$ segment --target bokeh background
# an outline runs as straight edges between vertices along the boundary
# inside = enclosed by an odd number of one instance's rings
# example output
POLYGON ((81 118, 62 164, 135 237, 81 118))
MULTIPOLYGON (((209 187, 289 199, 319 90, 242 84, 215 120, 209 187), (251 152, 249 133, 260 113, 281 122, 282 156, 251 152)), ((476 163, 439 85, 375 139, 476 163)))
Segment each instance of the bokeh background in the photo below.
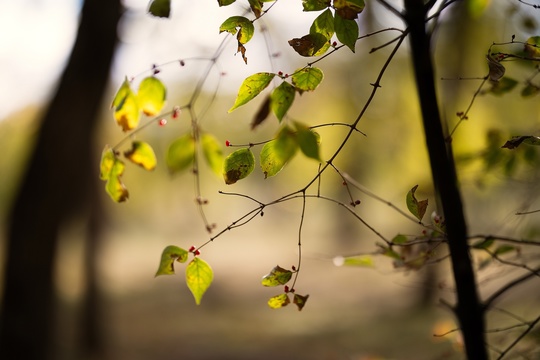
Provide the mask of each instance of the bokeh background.
MULTIPOLYGON (((301 201, 291 201, 265 209, 265 215, 224 234, 202 249, 202 257, 212 265, 216 279, 197 307, 183 280, 183 267, 178 263, 176 276, 154 278, 162 249, 170 244, 187 248, 205 243, 210 238, 195 205, 194 174, 169 175, 162 160, 152 174, 129 164, 123 179, 131 194, 128 203, 113 204, 99 182, 99 235, 88 241, 89 213, 83 210, 61 225, 53 279, 56 292, 55 359, 66 359, 461 359, 460 342, 456 333, 435 337, 454 328, 452 314, 439 300, 453 301, 452 279, 446 262, 416 270, 395 269, 390 258, 374 257, 374 267, 336 267, 335 256, 376 252, 377 235, 334 203, 309 199, 302 232, 302 270, 295 289, 311 297, 301 313, 292 305, 276 311, 267 307, 266 300, 280 291, 261 287, 259 279, 277 264, 288 267, 298 262, 298 231, 301 219, 301 201), (89 280, 95 285, 91 307, 84 306, 89 296, 89 280)), ((75 39, 82 3, 74 0, 24 0, 0 2, 0 143, 4 152, 0 160, 0 228, 8 231, 11 210, 45 112, 57 86, 75 39)), ((353 190, 361 204, 354 209, 360 218, 387 238, 400 234, 420 234, 422 229, 386 204, 405 209, 405 194, 419 183, 419 198, 430 198, 429 214, 436 208, 406 44, 383 77, 382 87, 358 126, 367 136, 356 134, 335 164, 385 203, 353 190)), ((126 0, 118 28, 117 44, 92 149, 96 181, 102 147, 118 143, 125 136, 115 124, 109 104, 124 77, 138 76, 157 64, 161 72, 157 75, 168 87, 168 107, 186 104, 220 43, 230 35, 218 33, 219 25, 229 16, 240 14, 245 3, 219 8, 215 2, 174 0, 171 20, 157 19, 146 14, 147 0, 126 0), (200 58, 180 67, 178 60, 200 58)), ((483 159, 492 138, 503 141, 511 135, 538 135, 538 98, 522 98, 517 90, 503 96, 481 94, 454 135, 454 144, 471 234, 495 234, 532 238, 538 231, 536 216, 516 216, 515 212, 536 209, 538 172, 534 166, 521 161, 509 177, 504 172, 504 159, 489 168, 483 159)), ((297 56, 286 41, 306 34, 316 14, 301 12, 301 2, 280 1, 256 24, 257 34, 247 46, 248 65, 244 64, 230 40, 205 83, 198 105, 201 128, 214 133, 222 143, 244 144, 268 140, 280 126, 273 117, 254 131, 248 130, 260 100, 227 114, 242 80, 257 71, 291 72, 312 60, 297 56)), ((538 12, 517 1, 466 1, 453 5, 442 17, 434 38, 442 110, 450 128, 457 123, 456 112, 465 111, 487 70, 485 56, 492 42, 508 42, 513 34, 521 41, 538 34, 538 12)), ((345 48, 316 64, 326 75, 318 91, 298 96, 288 116, 310 125, 353 121, 363 106, 391 47, 368 53, 398 34, 392 31, 358 41, 355 55, 345 48)), ((244 197, 220 195, 219 191, 242 193, 265 203, 304 186, 317 172, 317 163, 299 155, 277 177, 266 180, 258 169, 248 178, 230 187, 205 168, 201 169, 202 195, 210 201, 204 208, 209 221, 222 230, 257 205, 244 197)), ((163 127, 151 126, 136 136, 152 144, 159 159, 163 159, 169 143, 190 128, 188 112, 163 127)), ((369 2, 359 19, 361 34, 404 25, 375 2, 369 2)), ((521 287, 503 300, 504 305, 526 318, 539 308, 533 287, 521 287)), ((320 129, 323 159, 333 154, 347 129, 335 126, 320 129)), ((321 183, 323 193, 347 204, 350 200, 339 176, 328 171, 321 183)), ((484 295, 491 292, 500 280, 513 274, 494 266, 478 273, 484 295)), ((533 67, 508 61, 507 74, 521 80, 533 73, 533 67)), ((68 170, 90 166, 84 158, 68 170)), ((489 321, 495 326, 509 320, 503 316, 489 321)), ((70 181, 70 173, 58 174, 58 181, 70 181)), ((7 259, 3 237, 0 255, 7 259)), ((58 132, 58 140, 71 135, 58 132)), ((26 219, 30 228, 36 219, 26 219)))

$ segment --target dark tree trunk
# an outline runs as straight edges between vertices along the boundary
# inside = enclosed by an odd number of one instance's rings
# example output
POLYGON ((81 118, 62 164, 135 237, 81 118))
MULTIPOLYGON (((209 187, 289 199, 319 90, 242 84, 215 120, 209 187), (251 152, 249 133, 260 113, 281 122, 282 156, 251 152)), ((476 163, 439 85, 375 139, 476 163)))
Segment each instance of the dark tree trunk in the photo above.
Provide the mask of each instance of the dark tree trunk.
POLYGON ((43 118, 34 149, 11 210, 7 238, 4 290, 0 323, 0 359, 49 359, 53 357, 52 341, 55 330, 55 295, 53 279, 53 273, 59 229, 76 213, 82 214, 92 190, 90 178, 97 176, 97 169, 92 167, 92 141, 116 43, 116 26, 121 13, 120 0, 87 0, 83 6, 77 38, 70 59, 59 84, 56 94, 43 118))
POLYGON ((487 360, 487 355, 485 343, 485 327, 484 312, 478 297, 474 271, 472 265, 467 242, 467 229, 461 197, 457 184, 457 177, 452 154, 446 143, 439 111, 434 78, 434 70, 431 56, 430 37, 427 33, 425 25, 427 10, 423 0, 405 0, 405 19, 410 30, 410 40, 413 64, 423 120, 424 129, 434 184, 438 192, 447 228, 448 242, 457 294, 457 303, 454 310, 464 338, 467 357, 471 360, 487 360))

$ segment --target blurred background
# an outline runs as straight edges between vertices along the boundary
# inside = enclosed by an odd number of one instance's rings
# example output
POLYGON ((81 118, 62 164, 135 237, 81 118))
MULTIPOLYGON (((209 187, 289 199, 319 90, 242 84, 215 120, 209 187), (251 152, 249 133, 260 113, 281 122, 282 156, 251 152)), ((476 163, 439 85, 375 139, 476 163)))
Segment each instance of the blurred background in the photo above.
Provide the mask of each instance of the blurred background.
MULTIPOLYGON (((131 197, 123 204, 112 203, 97 176, 103 146, 117 144, 126 136, 115 123, 109 103, 125 77, 138 79, 157 65, 168 92, 166 109, 187 104, 221 42, 231 36, 217 32, 225 18, 243 13, 244 2, 221 8, 213 1, 172 0, 171 19, 157 19, 147 14, 148 1, 21 0, 0 2, 0 143, 4 151, 0 161, 0 251, 2 288, 2 346, 13 354, 47 350, 35 358, 78 359, 461 359, 460 342, 456 333, 435 337, 455 328, 451 312, 439 300, 453 301, 453 286, 447 261, 418 270, 395 268, 391 258, 375 257, 373 267, 335 267, 335 256, 374 253, 381 238, 337 204, 309 199, 302 230, 302 269, 295 289, 311 296, 301 313, 292 305, 276 311, 267 307, 267 299, 282 290, 263 288, 259 280, 277 264, 287 268, 298 263, 298 235, 302 205, 300 199, 266 208, 263 216, 222 235, 200 251, 213 268, 216 279, 197 307, 185 284, 182 264, 176 265, 177 275, 154 278, 162 251, 168 244, 187 248, 205 243, 210 238, 195 204, 196 184, 192 173, 169 176, 163 160, 169 143, 191 128, 187 111, 164 126, 151 125, 136 137, 153 145, 159 162, 152 174, 128 163, 123 178, 131 197), (17 333, 25 340, 14 344, 17 333)), ((405 211, 405 194, 419 183, 418 198, 429 198, 428 215, 436 209, 407 47, 405 43, 385 74, 380 89, 358 127, 366 136, 357 133, 334 164, 384 202, 353 189, 354 197, 362 201, 354 210, 362 220, 388 240, 398 234, 419 235, 423 229, 387 205, 387 201, 405 211)), ((512 135, 538 135, 538 102, 535 96, 524 98, 516 90, 504 95, 480 94, 453 139, 471 234, 494 234, 530 238, 538 234, 537 215, 515 216, 516 211, 536 210, 538 189, 537 150, 523 150, 513 159, 499 148, 512 135)), ((236 53, 235 41, 229 41, 208 76, 196 105, 201 128, 214 134, 221 143, 245 144, 268 140, 278 131, 279 123, 272 117, 254 131, 249 130, 260 99, 227 114, 243 78, 260 71, 291 73, 311 60, 297 56, 286 41, 306 34, 317 13, 303 13, 301 2, 280 1, 256 23, 257 33, 247 47, 248 65, 236 53)), ((442 108, 450 130, 459 122, 456 113, 466 110, 488 69, 485 57, 492 42, 524 41, 538 34, 539 11, 518 1, 464 1, 451 6, 442 16, 434 38, 442 108)), ((351 122, 358 116, 392 47, 368 53, 399 34, 390 31, 358 41, 355 54, 345 48, 316 64, 326 75, 318 91, 298 96, 288 116, 309 125, 351 122)), ((277 176, 266 180, 256 165, 253 175, 230 187, 203 166, 200 177, 205 214, 218 233, 258 205, 245 198, 223 195, 218 191, 241 193, 265 203, 303 187, 317 173, 318 163, 299 155, 277 176)), ((376 2, 369 2, 359 18, 360 34, 403 25, 376 2)), ((525 318, 537 313, 539 297, 526 285, 504 298, 501 305, 525 318)), ((351 200, 340 176, 327 170, 320 185, 322 194, 347 204, 351 200)), ((320 127, 323 159, 328 159, 338 147, 347 129, 342 126, 320 127)), ((490 294, 499 282, 515 274, 495 265, 478 272, 483 294, 490 294)), ((534 67, 514 61, 506 63, 507 75, 522 82, 535 72, 534 67)), ((493 317, 488 324, 497 327, 508 323, 508 316, 493 317)))

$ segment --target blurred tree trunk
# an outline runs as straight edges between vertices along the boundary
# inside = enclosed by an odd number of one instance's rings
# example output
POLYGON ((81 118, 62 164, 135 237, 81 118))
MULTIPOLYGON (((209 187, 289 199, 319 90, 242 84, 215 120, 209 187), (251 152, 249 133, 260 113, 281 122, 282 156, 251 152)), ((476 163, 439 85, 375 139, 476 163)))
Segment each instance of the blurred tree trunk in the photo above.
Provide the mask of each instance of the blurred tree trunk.
POLYGON ((10 213, 7 240, 4 289, 0 323, 0 359, 49 359, 54 357, 53 341, 55 332, 55 289, 53 280, 56 249, 59 231, 74 215, 88 213, 88 200, 97 196, 93 191, 91 178, 97 176, 98 170, 92 167, 92 140, 108 79, 116 42, 116 26, 121 13, 120 0, 86 0, 83 5, 78 33, 70 59, 59 83, 57 91, 44 116, 38 134, 35 146, 10 213))

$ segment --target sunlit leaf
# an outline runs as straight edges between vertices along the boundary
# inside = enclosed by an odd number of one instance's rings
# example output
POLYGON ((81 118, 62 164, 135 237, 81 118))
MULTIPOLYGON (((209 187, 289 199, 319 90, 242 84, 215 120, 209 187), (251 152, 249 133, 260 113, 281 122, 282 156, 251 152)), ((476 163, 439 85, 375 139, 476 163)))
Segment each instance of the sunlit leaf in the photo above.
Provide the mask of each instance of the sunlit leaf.
POLYGON ((130 150, 124 152, 124 156, 131 161, 149 171, 155 169, 157 162, 155 154, 152 148, 148 143, 140 141, 133 141, 132 146, 130 150))
POLYGON ((305 305, 309 297, 309 295, 304 295, 306 296, 300 295, 295 293, 293 298, 293 302, 296 306, 297 305, 299 311, 301 311, 305 305))
POLYGON ((129 81, 126 78, 113 99, 112 106, 114 109, 114 116, 117 123, 121 127, 123 131, 128 131, 138 126, 140 115, 139 106, 137 100, 137 98, 131 89, 129 81))
POLYGON ((374 267, 374 263, 373 259, 371 255, 361 255, 359 256, 348 256, 346 257, 340 256, 333 258, 333 262, 335 266, 344 266, 367 267, 374 267))
POLYGON ((292 76, 292 83, 298 90, 303 91, 312 91, 316 89, 322 81, 324 76, 322 71, 320 69, 313 67, 306 67, 308 68, 301 69, 295 72, 292 76))
POLYGON ((192 135, 188 133, 177 139, 172 143, 170 145, 167 152, 166 159, 167 167, 171 173, 176 173, 186 169, 191 165, 194 159, 195 151, 195 141, 192 135))
POLYGON ((494 83, 492 87, 488 92, 495 95, 502 95, 509 92, 517 86, 518 82, 517 80, 507 77, 502 77, 498 82, 494 83))
POLYGON ((152 0, 149 7, 148 12, 152 15, 158 17, 162 17, 169 18, 170 16, 170 0, 152 0))
POLYGON ((486 55, 486 58, 488 62, 489 73, 489 77, 492 82, 498 82, 504 75, 506 70, 504 66, 499 62, 499 60, 494 57, 490 55, 486 55))
POLYGON ((415 185, 407 194, 406 199, 406 204, 409 211, 421 222, 424 215, 427 209, 428 204, 428 200, 418 201, 415 196, 415 193, 419 185, 415 185))
POLYGON ((394 244, 405 244, 409 241, 408 240, 407 236, 400 234, 398 234, 393 238, 391 242, 394 244))
POLYGON ((253 171, 255 162, 254 156, 249 148, 244 148, 235 151, 227 156, 225 159, 223 167, 223 174, 225 182, 228 185, 236 183, 237 181, 246 177, 253 171))
POLYGON ((257 126, 261 124, 267 119, 269 114, 270 114, 270 103, 271 101, 270 96, 267 96, 261 105, 258 111, 257 111, 251 124, 251 130, 254 130, 257 126))
POLYGON ((110 176, 110 174, 116 160, 116 156, 114 152, 110 147, 107 144, 102 152, 102 155, 100 165, 100 179, 103 180, 108 180, 110 176))
POLYGON ((287 163, 296 153, 298 145, 295 135, 290 128, 284 127, 278 134, 275 140, 273 140, 265 144, 261 150, 260 155, 260 165, 263 172, 265 174, 265 178, 273 176, 283 169, 283 168, 287 163))
POLYGON ((304 11, 318 11, 323 10, 331 6, 331 1, 329 0, 302 0, 303 10, 304 11))
POLYGON ((268 302, 269 307, 273 309, 276 309, 287 306, 290 302, 290 300, 287 294, 279 294, 281 295, 274 296, 269 299, 268 302))
POLYGON ((174 274, 174 262, 177 261, 183 263, 187 261, 188 257, 188 251, 176 246, 170 245, 165 248, 162 253, 160 263, 157 271, 155 276, 164 275, 169 275, 174 274))
POLYGON ((355 20, 358 16, 358 14, 362 12, 365 6, 364 0, 333 0, 333 6, 336 11, 336 14, 344 19, 355 20))
POLYGON ((220 29, 220 33, 226 31, 233 35, 237 34, 237 38, 238 42, 242 44, 246 44, 251 39, 253 35, 255 30, 252 22, 248 19, 242 16, 232 16, 227 19, 221 24, 220 29))
POLYGON ((164 106, 166 98, 166 89, 164 85, 158 78, 152 76, 144 79, 141 82, 138 89, 137 98, 140 109, 148 116, 154 116, 158 114, 164 106))
POLYGON ((212 170, 216 175, 221 176, 223 169, 223 164, 224 158, 222 148, 220 142, 212 135, 208 133, 203 133, 200 138, 204 157, 206 161, 212 170))
POLYGON ((351 49, 352 52, 355 52, 355 45, 359 35, 359 31, 358 24, 355 20, 344 19, 340 16, 336 16, 334 22, 334 29, 337 37, 340 42, 344 44, 351 49))
POLYGON ((186 269, 186 282, 188 287, 193 295, 195 299, 196 304, 199 305, 203 296, 211 284, 213 280, 213 272, 211 268, 208 263, 201 259, 196 256, 188 265, 186 269))
POLYGON ((228 112, 231 112, 237 108, 249 102, 263 91, 271 82, 275 75, 272 73, 262 72, 250 76, 244 80, 240 87, 237 97, 234 104, 228 112))
POLYGON ((321 161, 319 150, 319 143, 317 135, 306 126, 300 123, 294 122, 297 131, 296 135, 296 139, 299 146, 304 155, 308 157, 316 160, 320 162, 321 161))
POLYGON ((287 82, 283 81, 278 87, 276 87, 273 91, 270 96, 271 101, 270 106, 273 112, 280 122, 281 122, 283 118, 291 106, 294 100, 295 96, 295 88, 287 82))
POLYGON ((278 265, 273 268, 270 273, 264 276, 261 281, 262 286, 271 287, 282 285, 285 285, 291 279, 292 275, 292 271, 283 268, 278 265))
POLYGON ((316 35, 318 34, 323 36, 328 42, 334 34, 334 17, 330 9, 327 9, 318 16, 313 22, 310 28, 310 35, 316 35))
POLYGON ((115 161, 112 165, 106 185, 106 191, 115 202, 123 202, 127 200, 129 196, 129 194, 124 184, 122 183, 121 178, 125 169, 125 165, 122 161, 115 157, 115 161))
POLYGON ((533 36, 528 39, 525 46, 525 52, 531 57, 540 57, 540 36, 533 36))
POLYGON ((237 0, 218 0, 218 4, 220 7, 223 6, 227 6, 232 4, 237 0))
POLYGON ((289 45, 300 55, 305 57, 309 57, 318 56, 326 52, 330 46, 329 40, 323 35, 314 33, 306 35, 300 38, 294 38, 288 41, 289 45))
POLYGON ((516 247, 509 245, 501 245, 495 249, 494 254, 495 255, 501 255, 506 253, 511 252, 516 250, 516 247))

